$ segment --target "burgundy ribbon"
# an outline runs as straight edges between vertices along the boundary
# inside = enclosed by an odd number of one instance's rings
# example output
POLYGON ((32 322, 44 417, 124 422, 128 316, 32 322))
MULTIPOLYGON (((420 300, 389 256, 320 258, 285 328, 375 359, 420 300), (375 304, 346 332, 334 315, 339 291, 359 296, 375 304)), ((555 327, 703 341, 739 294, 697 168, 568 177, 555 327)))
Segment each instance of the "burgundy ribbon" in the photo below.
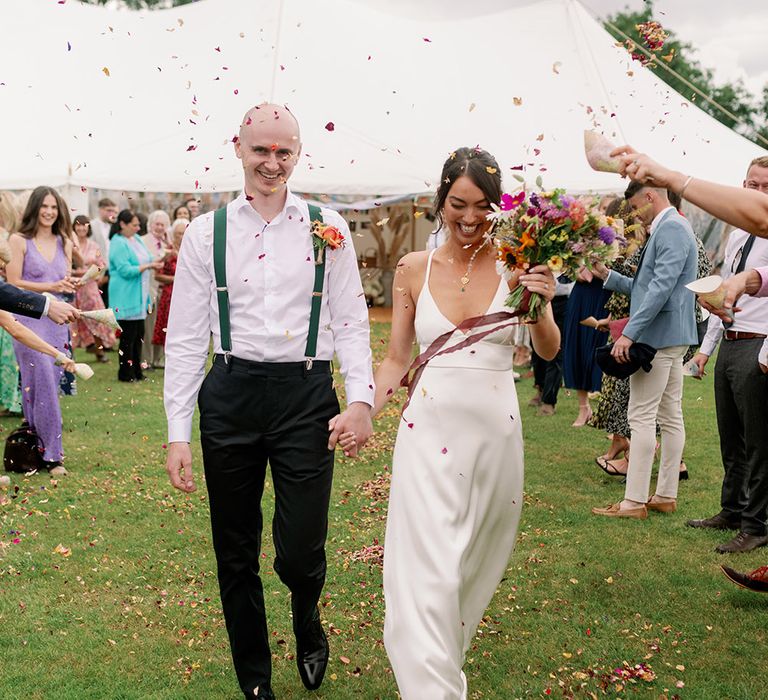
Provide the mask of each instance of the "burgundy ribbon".
POLYGON ((400 382, 400 386, 407 387, 407 398, 402 410, 403 412, 407 409, 414 391, 428 362, 438 356, 452 353, 461 350, 474 344, 491 334, 513 325, 520 325, 518 318, 529 311, 531 292, 526 288, 523 293, 519 307, 513 312, 501 311, 490 314, 473 317, 467 319, 453 329, 441 335, 432 342, 424 352, 417 356, 400 382), (447 348, 443 347, 453 337, 456 331, 467 332, 480 327, 491 325, 497 323, 502 324, 469 336, 460 342, 447 348))

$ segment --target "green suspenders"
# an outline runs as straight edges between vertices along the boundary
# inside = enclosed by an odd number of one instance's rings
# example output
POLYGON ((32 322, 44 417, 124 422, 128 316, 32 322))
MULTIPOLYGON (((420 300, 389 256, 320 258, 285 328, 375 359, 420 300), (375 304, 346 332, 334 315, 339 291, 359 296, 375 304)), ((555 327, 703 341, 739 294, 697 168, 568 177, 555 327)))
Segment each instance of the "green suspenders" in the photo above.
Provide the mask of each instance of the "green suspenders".
MULTIPOLYGON (((214 214, 213 257, 222 351, 227 362, 231 353, 231 338, 228 291, 226 281, 226 228, 227 208, 223 207, 217 210, 214 214)), ((305 353, 307 369, 311 369, 316 352, 323 290, 325 265, 325 255, 320 253, 320 241, 317 236, 313 236, 313 245, 315 268, 315 275, 310 314, 309 328, 305 353)), ((310 222, 323 222, 320 208, 309 204, 310 222)))
POLYGON ((215 278, 221 340, 222 349, 227 363, 231 352, 231 341, 228 292, 226 281, 226 243, 227 209, 226 206, 214 212, 214 235, 213 250, 215 278))
MULTIPOLYGON (((321 248, 319 236, 312 235, 315 269, 315 277, 311 305, 309 328, 305 353, 307 369, 311 369, 312 361, 316 354, 316 348, 318 335, 324 279, 325 261, 326 256, 321 248)), ((310 204, 309 209, 311 224, 315 222, 323 223, 322 214, 320 208, 310 204)))

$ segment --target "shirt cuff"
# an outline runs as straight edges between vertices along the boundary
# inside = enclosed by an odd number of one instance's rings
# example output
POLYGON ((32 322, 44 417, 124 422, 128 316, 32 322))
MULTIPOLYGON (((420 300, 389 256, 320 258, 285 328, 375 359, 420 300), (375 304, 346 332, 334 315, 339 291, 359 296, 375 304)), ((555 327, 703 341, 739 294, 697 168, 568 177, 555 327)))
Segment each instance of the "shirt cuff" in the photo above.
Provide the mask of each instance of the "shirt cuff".
POLYGON ((757 273, 760 275, 762 282, 760 289, 755 296, 760 297, 764 297, 768 296, 768 266, 764 267, 756 268, 757 273))
POLYGON ((365 403, 372 407, 374 404, 374 393, 375 393, 373 385, 364 385, 355 383, 351 385, 345 385, 347 405, 357 402, 365 403))
POLYGON ((47 317, 48 315, 49 310, 51 301, 50 297, 46 296, 45 297, 45 305, 43 310, 42 317, 47 317))
POLYGON ((168 420, 168 442, 182 442, 191 443, 191 420, 178 419, 168 420))

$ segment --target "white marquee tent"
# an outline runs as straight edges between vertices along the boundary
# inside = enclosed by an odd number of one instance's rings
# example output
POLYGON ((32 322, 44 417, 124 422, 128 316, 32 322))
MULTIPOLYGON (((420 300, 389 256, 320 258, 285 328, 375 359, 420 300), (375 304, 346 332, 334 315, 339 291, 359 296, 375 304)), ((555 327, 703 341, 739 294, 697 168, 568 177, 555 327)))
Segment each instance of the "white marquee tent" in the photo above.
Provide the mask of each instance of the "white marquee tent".
POLYGON ((529 182, 542 173, 546 185, 605 192, 622 187, 616 176, 590 171, 582 152, 582 130, 596 126, 617 143, 628 142, 699 176, 733 184, 741 181, 747 161, 766 152, 723 126, 672 91, 619 47, 577 0, 476 0, 473 4, 450 0, 409 3, 399 0, 206 0, 169 10, 138 12, 80 4, 74 0, 0 0, 3 40, 0 44, 0 189, 20 189, 48 183, 74 193, 90 188, 149 191, 226 191, 240 188, 242 176, 230 142, 247 107, 267 99, 287 104, 300 119, 305 153, 291 183, 295 191, 361 196, 394 195, 430 191, 447 154, 457 146, 479 144, 498 156, 508 187, 514 186, 511 169, 522 167, 529 182))

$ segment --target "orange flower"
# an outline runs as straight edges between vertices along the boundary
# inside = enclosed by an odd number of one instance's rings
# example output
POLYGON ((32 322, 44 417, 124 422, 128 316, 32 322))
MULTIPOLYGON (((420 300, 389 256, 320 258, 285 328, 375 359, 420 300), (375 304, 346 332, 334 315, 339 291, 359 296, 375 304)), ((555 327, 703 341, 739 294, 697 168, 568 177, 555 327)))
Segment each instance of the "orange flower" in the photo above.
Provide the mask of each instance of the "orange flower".
POLYGON ((535 239, 530 236, 529 230, 525 230, 522 234, 521 239, 521 244, 519 248, 520 252, 521 251, 526 248, 533 248, 535 245, 535 239))
POLYGON ((321 239, 323 243, 323 247, 327 246, 333 249, 341 248, 345 242, 345 238, 338 228, 331 225, 323 224, 318 222, 313 225, 313 231, 314 235, 321 239))

